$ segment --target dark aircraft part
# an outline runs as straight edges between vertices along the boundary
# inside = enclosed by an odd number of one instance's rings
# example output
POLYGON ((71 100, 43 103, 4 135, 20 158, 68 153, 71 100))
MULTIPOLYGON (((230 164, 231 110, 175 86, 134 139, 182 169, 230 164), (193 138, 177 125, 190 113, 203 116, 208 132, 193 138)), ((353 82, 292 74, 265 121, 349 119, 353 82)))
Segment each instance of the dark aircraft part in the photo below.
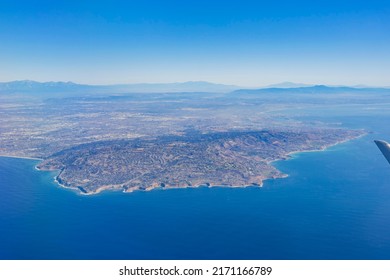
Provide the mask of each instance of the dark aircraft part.
POLYGON ((390 144, 384 141, 380 140, 374 140, 374 141, 382 153, 389 163, 390 165, 390 144))

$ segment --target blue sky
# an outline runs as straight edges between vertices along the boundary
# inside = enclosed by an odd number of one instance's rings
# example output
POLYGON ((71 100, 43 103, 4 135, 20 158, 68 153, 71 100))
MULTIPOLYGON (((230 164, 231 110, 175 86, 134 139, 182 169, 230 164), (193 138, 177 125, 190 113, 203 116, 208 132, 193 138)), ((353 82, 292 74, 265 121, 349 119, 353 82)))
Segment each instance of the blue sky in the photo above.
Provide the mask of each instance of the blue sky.
POLYGON ((241 0, 237 1, 176 1, 172 0, 158 1, 18 1, 0 0, 0 81, 27 79, 42 81, 71 81, 80 83, 101 84, 149 82, 176 82, 199 80, 245 86, 260 86, 285 81, 321 84, 362 84, 382 86, 390 86, 390 1, 333 1, 260 1, 241 0))

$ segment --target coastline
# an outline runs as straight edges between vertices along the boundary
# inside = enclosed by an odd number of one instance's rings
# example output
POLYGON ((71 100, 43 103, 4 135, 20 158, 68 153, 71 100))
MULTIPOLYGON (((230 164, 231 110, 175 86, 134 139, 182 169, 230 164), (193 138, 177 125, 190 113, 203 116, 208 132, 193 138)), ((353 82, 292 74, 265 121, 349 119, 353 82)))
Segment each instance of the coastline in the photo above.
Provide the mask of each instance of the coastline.
MULTIPOLYGON (((287 153, 285 157, 280 159, 271 160, 266 162, 268 164, 273 165, 273 163, 281 162, 291 160, 293 160, 295 154, 306 153, 321 152, 325 151, 330 148, 338 145, 344 143, 361 138, 369 134, 368 132, 365 132, 361 134, 361 135, 343 140, 337 141, 336 143, 324 146, 319 149, 294 151, 287 153)), ((289 177, 289 174, 285 173, 281 173, 286 176, 284 176, 276 178, 270 178, 264 179, 264 181, 268 180, 277 179, 281 179, 289 177)), ((281 172, 279 169, 275 167, 275 168, 281 172)))
POLYGON ((366 132, 365 132, 360 135, 352 138, 350 138, 343 140, 338 141, 333 144, 326 145, 320 148, 321 149, 304 150, 294 151, 287 153, 285 157, 280 159, 270 160, 272 161, 266 161, 267 164, 271 164, 275 162, 289 160, 293 159, 293 155, 295 154, 304 153, 321 152, 325 151, 330 148, 338 145, 344 143, 361 138, 369 134, 366 132))
MULTIPOLYGON (((67 186, 59 182, 58 177, 61 173, 61 169, 46 170, 37 168, 37 164, 33 167, 36 171, 45 172, 53 172, 58 171, 59 173, 53 177, 53 182, 60 187, 66 189, 73 191, 80 195, 86 196, 99 194, 105 191, 120 191, 123 193, 131 193, 137 191, 150 191, 158 189, 163 190, 184 189, 191 188, 193 189, 202 187, 211 188, 241 188, 254 187, 259 188, 263 187, 265 180, 275 179, 277 178, 264 178, 257 184, 240 185, 236 186, 234 185, 230 185, 206 184, 193 185, 179 186, 171 186, 161 187, 160 185, 156 186, 151 186, 146 188, 134 187, 126 189, 123 188, 122 185, 102 186, 98 188, 92 192, 88 192, 82 191, 79 187, 67 186)), ((29 160, 42 161, 45 159, 39 158, 26 157, 18 156, 0 155, 0 157, 24 159, 29 160)), ((288 176, 277 177, 280 178, 284 178, 288 176)))
MULTIPOLYGON (((280 170, 275 167, 280 173, 280 176, 265 178, 261 178, 261 181, 256 184, 240 185, 221 185, 209 183, 207 184, 204 183, 200 184, 180 186, 168 186, 162 187, 158 184, 144 188, 139 187, 135 186, 130 188, 126 188, 122 185, 126 184, 100 186, 96 190, 92 191, 86 191, 83 187, 73 186, 67 186, 61 183, 58 179, 61 174, 62 170, 61 169, 51 170, 39 169, 36 164, 34 167, 36 171, 59 171, 59 173, 53 178, 55 183, 62 188, 71 190, 81 195, 93 195, 98 194, 105 191, 121 191, 124 193, 129 193, 137 191, 151 191, 157 189, 164 190, 175 189, 198 188, 202 187, 213 188, 241 188, 254 187, 261 188, 266 180, 280 179, 287 178, 289 175, 280 171, 280 170)), ((265 161, 266 165, 271 165, 276 162, 289 160, 293 159, 294 154, 314 152, 321 152, 338 145, 344 143, 366 136, 369 133, 363 132, 362 134, 355 137, 344 139, 328 145, 325 145, 318 149, 293 151, 286 154, 281 158, 273 160, 265 161)), ((39 158, 16 156, 4 155, 0 155, 0 157, 16 158, 23 159, 39 161, 43 161, 45 159, 39 158)))

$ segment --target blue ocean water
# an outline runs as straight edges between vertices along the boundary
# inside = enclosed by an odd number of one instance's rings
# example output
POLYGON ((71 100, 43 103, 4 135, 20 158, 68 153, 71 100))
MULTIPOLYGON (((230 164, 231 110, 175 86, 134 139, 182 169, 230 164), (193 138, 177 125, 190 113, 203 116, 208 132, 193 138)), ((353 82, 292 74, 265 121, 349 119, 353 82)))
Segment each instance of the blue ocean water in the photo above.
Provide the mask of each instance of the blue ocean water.
POLYGON ((58 186, 52 181, 55 173, 35 171, 34 166, 38 161, 0 157, 0 259, 390 259, 390 167, 373 143, 373 139, 390 139, 390 128, 386 119, 363 116, 343 119, 345 125, 351 127, 364 127, 374 133, 361 138, 332 147, 326 151, 295 154, 292 160, 276 162, 276 167, 289 174, 289 178, 266 181, 262 188, 207 188, 151 191, 130 193, 108 192, 92 196, 84 196, 58 186))

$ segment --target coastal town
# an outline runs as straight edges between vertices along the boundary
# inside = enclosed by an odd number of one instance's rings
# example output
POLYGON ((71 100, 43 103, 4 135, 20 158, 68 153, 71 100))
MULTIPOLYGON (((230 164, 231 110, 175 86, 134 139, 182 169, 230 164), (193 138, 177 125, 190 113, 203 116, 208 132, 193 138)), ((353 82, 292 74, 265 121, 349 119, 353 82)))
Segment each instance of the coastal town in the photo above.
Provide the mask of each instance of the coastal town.
POLYGON ((47 93, 42 90, 32 93, 2 94, 0 106, 2 116, 0 146, 0 155, 41 159, 38 170, 57 170, 56 182, 64 187, 75 189, 84 194, 98 193, 104 190, 118 190, 126 192, 159 188, 176 188, 206 186, 262 186, 264 180, 288 176, 272 166, 271 162, 288 158, 289 154, 302 151, 321 150, 332 145, 355 138, 366 132, 343 128, 338 124, 328 124, 317 121, 303 122, 287 111, 302 106, 320 106, 324 97, 320 94, 307 96, 298 91, 274 94, 254 93, 250 91, 223 93, 197 92, 105 94, 76 93, 76 94, 47 93))
POLYGON ((282 178, 287 176, 269 164, 273 161, 287 158, 290 153, 299 151, 320 150, 336 143, 357 137, 362 132, 343 130, 310 131, 297 133, 295 132, 263 130, 265 131, 229 132, 202 134, 192 134, 184 136, 171 136, 161 137, 151 140, 127 140, 95 142, 78 146, 62 151, 51 156, 38 165, 39 170, 60 170, 59 174, 56 178, 57 182, 66 187, 77 189, 86 194, 98 193, 104 190, 121 190, 125 192, 131 192, 135 190, 149 190, 157 188, 175 188, 209 186, 228 186, 232 187, 247 186, 261 186, 266 179, 282 178))

